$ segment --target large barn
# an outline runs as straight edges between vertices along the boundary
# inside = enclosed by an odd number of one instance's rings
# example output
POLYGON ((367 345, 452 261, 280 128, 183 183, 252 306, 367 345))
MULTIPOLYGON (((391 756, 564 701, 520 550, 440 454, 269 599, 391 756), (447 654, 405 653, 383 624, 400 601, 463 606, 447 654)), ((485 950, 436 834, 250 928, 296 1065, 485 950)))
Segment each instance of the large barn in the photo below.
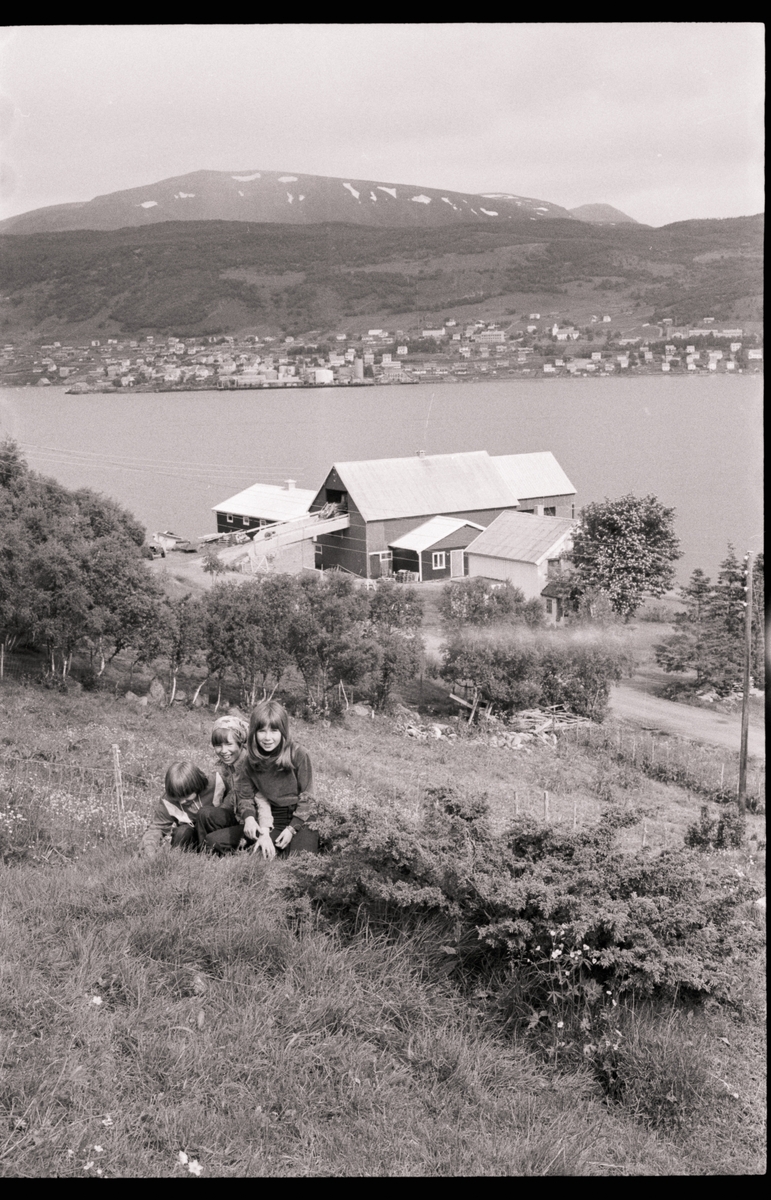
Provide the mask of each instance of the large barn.
POLYGON ((520 505, 536 514, 572 515, 576 491, 550 452, 493 457, 484 450, 464 453, 335 463, 312 502, 310 511, 318 511, 333 503, 348 514, 348 527, 317 537, 315 561, 319 568, 340 567, 367 579, 393 573, 393 544, 432 518, 441 515, 487 527, 504 511, 518 509, 520 505))

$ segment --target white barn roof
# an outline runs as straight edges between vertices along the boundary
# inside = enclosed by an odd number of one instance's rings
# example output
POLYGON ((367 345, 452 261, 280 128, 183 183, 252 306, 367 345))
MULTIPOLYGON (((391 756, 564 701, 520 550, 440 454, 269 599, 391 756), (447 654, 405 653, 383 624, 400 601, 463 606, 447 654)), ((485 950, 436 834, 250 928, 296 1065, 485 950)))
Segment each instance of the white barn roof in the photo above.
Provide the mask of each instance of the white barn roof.
POLYGON ((366 522, 441 513, 515 507, 517 498, 486 451, 337 463, 333 466, 366 522))
POLYGON ((507 511, 500 514, 465 550, 469 554, 539 564, 565 542, 576 522, 568 518, 541 517, 530 514, 507 511))
POLYGON ((454 518, 443 516, 435 516, 429 520, 395 541, 389 543, 389 547, 399 549, 405 549, 420 553, 442 539, 456 532, 462 528, 468 526, 472 529, 482 531, 484 527, 476 523, 458 518, 454 518))
POLYGON ((274 485, 257 483, 214 506, 212 511, 231 514, 255 519, 259 518, 270 521, 283 521, 302 516, 308 511, 316 493, 308 489, 284 488, 274 485))
POLYGON ((493 457, 493 461, 509 487, 520 500, 533 497, 550 496, 575 495, 576 490, 551 452, 547 451, 493 457))

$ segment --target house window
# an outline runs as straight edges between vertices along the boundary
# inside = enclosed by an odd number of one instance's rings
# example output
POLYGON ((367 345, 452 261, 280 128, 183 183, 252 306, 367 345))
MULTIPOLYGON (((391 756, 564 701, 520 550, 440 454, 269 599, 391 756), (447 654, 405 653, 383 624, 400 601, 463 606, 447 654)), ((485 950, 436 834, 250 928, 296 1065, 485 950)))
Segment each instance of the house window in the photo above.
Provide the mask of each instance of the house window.
POLYGON ((242 520, 244 526, 248 526, 250 521, 251 520, 247 517, 243 517, 242 520))
POLYGON ((234 518, 232 514, 228 514, 227 513, 226 518, 227 523, 232 523, 234 522, 234 518))
POLYGON ((545 516, 549 516, 556 517, 556 506, 545 506, 543 512, 545 516))
POLYGON ((445 569, 445 559, 446 557, 445 552, 432 552, 432 570, 436 571, 445 569))
POLYGON ((553 604, 552 599, 546 597, 546 610, 547 614, 551 615, 553 611, 553 604))

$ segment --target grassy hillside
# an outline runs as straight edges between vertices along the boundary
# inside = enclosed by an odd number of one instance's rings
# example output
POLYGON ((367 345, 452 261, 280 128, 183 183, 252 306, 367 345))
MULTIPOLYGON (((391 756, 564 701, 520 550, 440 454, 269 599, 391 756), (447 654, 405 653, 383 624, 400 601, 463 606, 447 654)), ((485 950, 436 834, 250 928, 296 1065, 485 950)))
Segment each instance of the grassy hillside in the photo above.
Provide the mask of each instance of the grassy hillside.
MULTIPOLYGON (((388 926, 338 924, 318 908, 287 900, 286 886, 302 877, 291 861, 266 865, 246 855, 222 862, 168 853, 148 863, 135 857, 137 833, 170 759, 189 757, 205 765, 211 714, 203 710, 141 708, 109 695, 67 694, 6 681, 0 688, 4 732, 0 744, 3 923, 0 931, 3 980, 0 1172, 21 1177, 315 1175, 743 1174, 763 1172, 762 964, 735 981, 733 1003, 605 1008, 618 1038, 602 1058, 576 1024, 562 1036, 557 1023, 530 1029, 505 1014, 493 975, 485 985, 447 946, 447 927, 431 917, 388 926), (120 747, 128 817, 126 838, 116 830, 110 767, 112 745, 120 747)), ((473 803, 488 794, 494 829, 501 832, 524 811, 541 815, 543 790, 550 789, 550 824, 587 831, 614 811, 646 816, 646 824, 619 826, 618 851, 627 856, 644 855, 651 872, 699 816, 700 796, 653 779, 640 760, 619 763, 608 750, 614 739, 542 745, 517 756, 476 738, 415 743, 388 719, 348 718, 338 726, 294 724, 316 765, 317 792, 331 812, 391 813, 390 824, 417 830, 432 787, 450 786, 473 803)), ((760 880, 764 856, 762 820, 750 814, 745 845, 704 856, 704 869, 760 880)))
POLYGON ((555 219, 533 226, 527 221, 501 228, 467 226, 436 230, 371 229, 333 224, 300 227, 215 221, 162 223, 142 230, 124 229, 109 233, 84 231, 0 237, 0 324, 7 337, 43 329, 185 334, 216 333, 250 327, 300 333, 355 319, 414 315, 416 320, 435 314, 478 315, 480 304, 516 311, 552 296, 555 309, 562 295, 597 306, 609 303, 681 322, 694 322, 709 314, 719 321, 759 319, 762 290, 762 217, 686 222, 654 230, 632 225, 612 227, 555 219))

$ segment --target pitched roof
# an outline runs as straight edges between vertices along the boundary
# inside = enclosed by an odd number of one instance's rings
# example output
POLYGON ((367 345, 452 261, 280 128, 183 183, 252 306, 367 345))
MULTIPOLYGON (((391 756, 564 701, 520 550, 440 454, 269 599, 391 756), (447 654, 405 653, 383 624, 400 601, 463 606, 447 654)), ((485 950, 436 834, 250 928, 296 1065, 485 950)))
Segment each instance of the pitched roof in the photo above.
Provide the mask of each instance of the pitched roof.
POLYGON ((257 483, 213 507, 212 511, 230 513, 240 516, 264 519, 270 521, 282 521, 302 516, 308 511, 316 493, 308 489, 284 488, 274 485, 257 483))
POLYGON ((400 538, 389 543, 389 547, 414 551, 419 553, 467 525, 472 530, 482 531, 484 527, 476 523, 458 518, 454 518, 443 516, 435 516, 400 538))
POLYGON ((365 521, 381 520, 441 513, 515 507, 518 500, 486 451, 336 463, 335 468, 365 521))
POLYGON ((577 522, 567 518, 541 517, 530 514, 507 511, 500 514, 467 548, 467 553, 538 564, 551 553, 573 528, 577 522))
POLYGON ((520 500, 531 497, 552 496, 575 494, 576 490, 551 452, 540 452, 500 456, 494 456, 493 461, 509 487, 520 500))

